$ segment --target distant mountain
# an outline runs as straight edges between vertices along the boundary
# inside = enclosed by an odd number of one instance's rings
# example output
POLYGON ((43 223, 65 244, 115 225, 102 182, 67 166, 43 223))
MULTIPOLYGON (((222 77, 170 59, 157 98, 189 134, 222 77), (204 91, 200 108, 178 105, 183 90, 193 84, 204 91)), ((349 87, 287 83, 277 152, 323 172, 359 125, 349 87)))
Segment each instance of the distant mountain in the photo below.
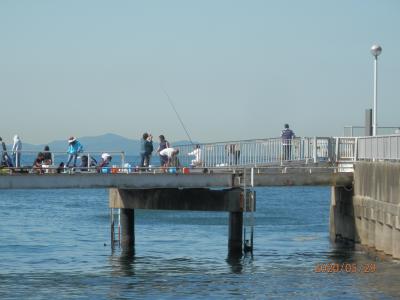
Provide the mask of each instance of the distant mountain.
MULTIPOLYGON (((109 133, 98 136, 78 137, 79 140, 83 146, 85 151, 90 152, 101 152, 124 151, 128 155, 137 155, 140 151, 140 140, 129 139, 119 135, 111 133, 109 133)), ((58 152, 65 152, 68 146, 67 140, 57 140, 46 144, 34 145, 23 142, 23 151, 29 151, 38 152, 43 151, 45 145, 49 146, 51 151, 58 152)), ((186 145, 191 143, 189 141, 181 140, 182 141, 170 142, 174 145, 186 145)), ((158 142, 154 141, 154 147, 156 150, 158 146, 158 142)), ((8 145, 8 150, 11 151, 13 145, 8 145)))

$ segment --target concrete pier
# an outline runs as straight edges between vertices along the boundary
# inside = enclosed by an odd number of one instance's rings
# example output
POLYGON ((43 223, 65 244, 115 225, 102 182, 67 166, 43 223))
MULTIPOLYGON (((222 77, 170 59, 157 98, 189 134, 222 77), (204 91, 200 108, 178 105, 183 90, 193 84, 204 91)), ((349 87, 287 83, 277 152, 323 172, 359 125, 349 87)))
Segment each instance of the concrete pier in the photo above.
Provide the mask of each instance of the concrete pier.
POLYGON ((359 162, 355 164, 354 179, 354 192, 338 187, 332 187, 332 194, 330 224, 330 233, 332 239, 342 238, 350 240, 375 249, 395 258, 400 258, 400 164, 388 162, 359 162))
MULTIPOLYGON (((110 189, 109 196, 109 204, 110 208, 121 208, 121 246, 123 251, 132 251, 135 239, 134 232, 134 209, 141 209, 164 210, 185 210, 208 211, 222 211, 229 212, 228 247, 228 253, 231 255, 241 255, 243 248, 243 219, 244 205, 243 190, 238 188, 221 190, 199 189, 200 188, 186 189, 169 189, 110 189)), ((255 210, 255 203, 248 203, 247 207, 255 210)), ((248 199, 255 202, 255 197, 248 199)))
POLYGON ((241 254, 242 253, 243 243, 243 213, 241 212, 230 212, 229 215, 229 226, 228 243, 228 247, 229 255, 241 254))
POLYGON ((121 233, 121 247, 122 251, 128 253, 132 253, 134 250, 135 239, 134 220, 134 210, 132 209, 128 209, 124 208, 120 210, 121 233))
POLYGON ((361 222, 360 222, 354 218, 354 214, 352 202, 353 191, 352 187, 345 188, 343 187, 331 187, 331 196, 330 219, 330 237, 333 242, 340 240, 347 240, 355 242, 359 239, 356 233, 356 226, 361 226, 361 222), (358 225, 355 223, 358 222, 358 225))

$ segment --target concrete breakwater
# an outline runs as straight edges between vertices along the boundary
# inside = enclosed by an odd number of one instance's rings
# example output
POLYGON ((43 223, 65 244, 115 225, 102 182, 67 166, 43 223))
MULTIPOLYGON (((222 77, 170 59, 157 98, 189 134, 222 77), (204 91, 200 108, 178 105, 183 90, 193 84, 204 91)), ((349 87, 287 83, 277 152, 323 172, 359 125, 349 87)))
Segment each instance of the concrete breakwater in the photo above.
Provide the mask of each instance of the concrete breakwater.
POLYGON ((332 193, 330 217, 330 234, 332 241, 341 238, 350 240, 383 252, 395 258, 400 259, 400 163, 386 162, 359 162, 355 164, 353 189, 340 187, 332 187, 332 193))

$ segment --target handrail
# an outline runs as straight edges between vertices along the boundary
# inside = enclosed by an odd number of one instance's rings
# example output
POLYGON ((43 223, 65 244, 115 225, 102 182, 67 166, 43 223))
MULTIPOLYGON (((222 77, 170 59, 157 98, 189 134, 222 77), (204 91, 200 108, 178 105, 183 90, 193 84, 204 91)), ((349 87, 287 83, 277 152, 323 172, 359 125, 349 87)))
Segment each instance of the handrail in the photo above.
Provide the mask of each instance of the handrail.
MULTIPOLYGON (((174 146, 180 150, 178 158, 182 167, 193 167, 214 168, 234 170, 238 168, 256 168, 272 166, 309 165, 317 165, 322 163, 326 166, 344 164, 352 165, 355 161, 364 160, 400 160, 400 134, 395 134, 370 137, 298 137, 288 140, 283 140, 279 138, 271 138, 210 143, 201 143, 194 146, 187 144, 174 146), (194 149, 198 145, 199 154, 193 154, 194 149)), ((126 161, 125 151, 107 151, 115 158, 113 167, 118 167, 119 171, 129 172, 133 169, 139 171, 149 169, 129 165, 126 161)), ((32 165, 34 158, 38 152, 46 153, 46 151, 19 150, 23 164, 32 165)), ((49 168, 54 168, 61 160, 67 160, 67 151, 49 151, 52 155, 52 164, 49 168)), ((106 151, 86 151, 77 155, 87 155, 89 159, 93 157, 97 158, 106 151)), ((153 151, 153 162, 159 154, 153 151)), ((9 155, 13 153, 13 151, 8 151, 9 155)), ((153 170, 158 166, 152 166, 153 170)))

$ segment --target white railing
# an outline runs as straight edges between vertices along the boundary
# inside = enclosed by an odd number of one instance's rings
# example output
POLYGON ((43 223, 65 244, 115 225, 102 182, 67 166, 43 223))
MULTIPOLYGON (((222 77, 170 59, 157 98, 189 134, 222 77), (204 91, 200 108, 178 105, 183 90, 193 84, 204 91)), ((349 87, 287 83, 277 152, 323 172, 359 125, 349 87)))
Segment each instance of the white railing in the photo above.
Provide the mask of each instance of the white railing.
MULTIPOLYGON (((226 168, 231 169, 235 168, 281 166, 322 163, 345 164, 351 166, 358 160, 400 160, 400 135, 386 135, 388 136, 364 137, 305 137, 284 141, 280 138, 274 138, 199 144, 198 146, 201 152, 199 161, 196 161, 196 156, 187 154, 194 151, 196 145, 180 145, 174 146, 180 150, 178 157, 182 168, 192 166, 208 168, 226 168)), ((109 166, 118 168, 118 172, 124 172, 129 173, 135 170, 139 172, 147 170, 147 168, 137 168, 135 164, 129 165, 123 152, 110 151, 113 158, 109 166)), ((67 161, 68 154, 64 152, 50 152, 52 156, 52 163, 47 169, 56 169, 60 163, 67 161)), ((34 161, 37 156, 38 152, 28 151, 21 151, 21 166, 33 166, 34 161)), ((90 159, 95 158, 98 166, 101 160, 101 152, 87 152, 79 154, 80 158, 85 155, 90 159)), ((78 159, 76 169, 82 168, 80 159, 78 159)), ((158 155, 154 153, 152 159, 156 160, 158 155)), ((152 169, 161 169, 153 165, 152 169)), ((95 171, 97 167, 92 167, 91 171, 95 171)), ((8 156, 13 157, 9 151, 8 156)))
POLYGON ((335 139, 334 137, 335 149, 335 156, 333 160, 338 162, 345 161, 352 161, 356 160, 356 151, 357 153, 356 144, 356 138, 342 137, 336 137, 335 139))
POLYGON ((384 135, 386 136, 364 137, 357 137, 357 160, 400 160, 400 135, 384 135))
POLYGON ((214 143, 209 143, 194 145, 180 145, 174 146, 180 150, 179 157, 180 163, 187 166, 195 164, 204 167, 249 166, 258 166, 279 164, 283 164, 287 162, 305 162, 303 163, 326 161, 331 161, 333 150, 332 138, 318 137, 309 138, 308 137, 284 141, 280 138, 274 138, 214 143), (200 161, 195 161, 195 157, 187 154, 191 152, 198 146, 201 152, 200 161))
MULTIPOLYGON (((31 167, 35 169, 35 161, 39 156, 39 154, 49 154, 52 159, 44 159, 41 164, 41 167, 45 169, 46 171, 55 170, 60 167, 61 162, 62 163, 66 164, 68 160, 68 153, 64 152, 50 151, 32 151, 20 150, 22 151, 17 151, 20 156, 20 160, 19 167, 27 168, 31 167)), ((98 152, 93 151, 89 152, 84 152, 78 153, 78 155, 75 166, 73 166, 73 160, 70 164, 70 168, 75 167, 75 170, 80 171, 80 170, 89 171, 96 171, 96 166, 90 166, 90 161, 92 161, 99 165, 101 161, 101 155, 105 152, 98 152), (89 164, 86 166, 82 164, 83 160, 82 159, 85 155, 89 164)), ((110 169, 113 167, 124 168, 126 160, 125 156, 125 152, 121 151, 110 151, 105 153, 112 155, 112 159, 109 164, 110 169)), ((13 151, 7 151, 7 156, 11 159, 12 165, 11 169, 16 169, 15 162, 15 156, 13 155, 13 151)), ((0 159, 2 159, 4 155, 4 151, 0 151, 1 156, 0 159)))

